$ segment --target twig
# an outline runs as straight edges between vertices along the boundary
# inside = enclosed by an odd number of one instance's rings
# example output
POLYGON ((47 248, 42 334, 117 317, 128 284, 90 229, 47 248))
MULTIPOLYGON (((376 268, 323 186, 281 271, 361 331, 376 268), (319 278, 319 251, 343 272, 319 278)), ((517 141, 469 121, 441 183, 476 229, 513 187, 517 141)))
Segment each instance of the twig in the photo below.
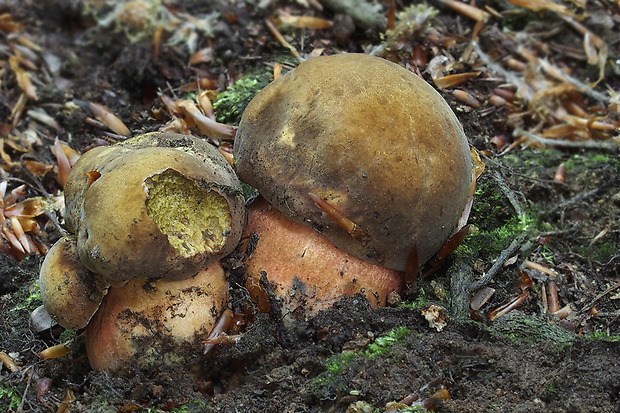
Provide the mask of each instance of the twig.
POLYGON ((490 56, 485 53, 480 47, 477 41, 472 41, 471 43, 476 53, 484 64, 492 70, 499 75, 504 77, 508 83, 510 83, 518 87, 524 83, 522 77, 517 76, 514 72, 508 71, 498 64, 491 60, 490 56))
POLYGON ((22 399, 19 408, 17 409, 17 413, 19 413, 23 412, 23 407, 26 400, 27 393, 28 393, 34 371, 32 365, 27 371, 26 369, 26 373, 30 370, 31 370, 29 375, 28 373, 28 378, 27 382, 26 387, 22 396, 22 399))
POLYGON ((280 44, 289 49, 289 50, 294 57, 300 58, 300 55, 296 48, 289 43, 280 32, 270 18, 264 20, 265 24, 270 32, 276 39, 280 44))
POLYGON ((493 170, 492 175, 499 187, 515 210, 515 211, 519 217, 526 215, 514 192, 510 189, 501 176, 497 170, 493 170))
POLYGON ((552 215, 558 212, 563 210, 572 205, 586 200, 596 195, 607 187, 603 185, 599 186, 586 192, 582 192, 567 200, 556 206, 549 211, 546 215, 552 215))
POLYGON ((584 313, 590 310, 594 305, 597 301, 612 291, 616 290, 616 289, 620 288, 620 282, 619 282, 614 285, 610 287, 609 287, 604 291, 598 295, 587 305, 583 307, 580 311, 580 313, 584 313))
POLYGON ((513 241, 509 246, 509 247, 502 251, 496 261, 491 268, 483 277, 476 281, 471 284, 470 288, 473 290, 486 286, 491 280, 499 271, 502 267, 506 260, 514 254, 519 248, 527 237, 529 233, 523 232, 516 238, 513 241))
POLYGON ((524 130, 520 128, 516 128, 513 132, 513 137, 524 136, 530 140, 547 146, 574 148, 609 150, 613 151, 619 149, 620 145, 615 143, 592 141, 593 140, 578 141, 555 139, 549 139, 524 130))

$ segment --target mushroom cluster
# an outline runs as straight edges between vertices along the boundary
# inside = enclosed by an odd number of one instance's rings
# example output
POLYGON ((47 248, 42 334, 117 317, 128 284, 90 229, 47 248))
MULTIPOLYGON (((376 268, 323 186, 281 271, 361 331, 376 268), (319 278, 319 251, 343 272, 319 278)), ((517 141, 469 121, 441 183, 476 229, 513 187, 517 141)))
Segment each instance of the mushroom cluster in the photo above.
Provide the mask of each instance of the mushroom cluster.
MULTIPOLYGON (((79 329, 88 326, 87 335, 100 337, 115 328, 122 329, 113 346, 117 354, 124 354, 121 346, 134 346, 123 360, 142 359, 146 356, 135 341, 138 334, 128 332, 127 312, 135 315, 140 307, 142 324, 152 312, 161 311, 163 295, 178 301, 193 302, 191 312, 211 313, 194 330, 174 337, 180 341, 193 340, 196 331, 200 335, 208 334, 210 318, 222 310, 228 292, 221 270, 211 269, 217 276, 205 291, 204 284, 212 281, 194 280, 203 291, 199 298, 209 311, 196 310, 193 295, 169 282, 189 279, 207 267, 217 265, 218 260, 233 251, 239 242, 246 221, 246 212, 240 183, 228 163, 216 149, 202 140, 188 136, 162 133, 150 133, 109 146, 95 148, 84 154, 73 167, 65 187, 65 222, 72 234, 59 240, 50 250, 43 263, 40 274, 41 295, 46 309, 64 328, 79 329), (96 327, 88 324, 96 311, 98 315, 96 327), (119 302, 128 310, 115 312, 119 302), (111 313, 105 317, 101 314, 109 309, 111 313), (156 300, 145 304, 148 297, 156 300)), ((97 359, 96 353, 110 347, 104 344, 99 348, 94 340, 87 339, 91 361, 97 359)), ((98 369, 114 371, 116 364, 96 363, 98 369)), ((163 334, 167 331, 174 336, 175 328, 154 329, 163 334)), ((177 310, 168 319, 187 316, 177 310)))
POLYGON ((66 184, 66 224, 72 234, 60 240, 47 255, 39 276, 43 300, 48 311, 64 328, 85 329, 88 354, 93 368, 121 374, 189 360, 187 355, 205 338, 228 299, 227 279, 218 261, 242 243, 248 290, 261 311, 268 311, 275 296, 284 315, 308 317, 345 295, 364 294, 372 306, 385 305, 391 292, 404 289, 403 271, 427 262, 465 223, 475 184, 475 171, 464 131, 447 103, 424 80, 394 63, 369 55, 347 54, 309 59, 256 94, 243 114, 234 145, 234 164, 239 178, 258 189, 262 197, 246 210, 238 177, 217 150, 198 138, 155 132, 85 153, 75 165, 66 184))
POLYGON ((390 289, 398 291, 399 282, 384 283, 387 289, 377 291, 377 277, 393 280, 393 271, 404 271, 410 261, 422 264, 431 258, 458 229, 472 188, 472 160, 467 140, 459 121, 443 98, 421 78, 400 66, 380 58, 358 53, 308 59, 290 72, 280 77, 256 95, 244 112, 237 132, 234 147, 235 168, 241 180, 257 188, 268 203, 301 226, 295 229, 281 218, 272 219, 268 236, 265 231, 265 207, 259 207, 250 212, 248 237, 253 230, 260 237, 246 258, 251 285, 256 285, 262 271, 279 287, 275 289, 293 312, 300 304, 291 298, 306 290, 306 298, 313 297, 319 289, 329 294, 345 285, 346 289, 380 297, 381 302, 390 289), (292 232, 305 232, 301 225, 310 227, 330 239, 344 257, 328 271, 324 267, 329 260, 316 258, 315 281, 303 275, 296 261, 302 262, 296 255, 310 253, 305 245, 292 252, 292 232), (366 280, 359 270, 342 271, 359 260, 378 266, 366 280), (281 249, 275 254, 273 242, 263 238, 281 232, 281 249))

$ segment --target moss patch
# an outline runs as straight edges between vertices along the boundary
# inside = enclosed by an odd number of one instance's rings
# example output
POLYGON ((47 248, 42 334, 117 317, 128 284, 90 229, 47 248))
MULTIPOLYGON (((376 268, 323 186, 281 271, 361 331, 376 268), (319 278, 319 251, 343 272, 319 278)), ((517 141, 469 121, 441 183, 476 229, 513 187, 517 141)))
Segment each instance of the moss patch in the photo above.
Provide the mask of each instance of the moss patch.
POLYGON ((270 82, 271 78, 271 74, 267 71, 262 73, 248 75, 239 79, 235 84, 231 86, 225 91, 219 94, 213 105, 214 112, 218 122, 235 125, 239 124, 243 112, 250 101, 256 94, 270 82))
POLYGON ((330 357, 325 363, 326 371, 316 378, 315 383, 319 385, 331 387, 342 390, 345 388, 345 372, 353 365, 359 362, 364 358, 371 359, 389 353, 393 346, 400 342, 406 337, 411 334, 411 331, 404 327, 398 327, 391 330, 384 335, 377 338, 364 350, 357 353, 351 352, 343 352, 330 357))

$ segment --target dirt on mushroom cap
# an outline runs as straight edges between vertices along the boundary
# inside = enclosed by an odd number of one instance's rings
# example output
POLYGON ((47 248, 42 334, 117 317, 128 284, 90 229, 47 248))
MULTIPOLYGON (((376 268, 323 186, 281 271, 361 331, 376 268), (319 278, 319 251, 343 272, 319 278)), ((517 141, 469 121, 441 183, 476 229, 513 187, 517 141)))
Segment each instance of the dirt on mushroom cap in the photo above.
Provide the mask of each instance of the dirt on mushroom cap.
POLYGON ((111 288, 108 294, 103 300, 101 307, 86 328, 86 348, 91 366, 96 370, 102 370, 114 374, 130 374, 139 371, 153 375, 160 370, 185 369, 199 360, 202 354, 203 341, 215 324, 222 309, 226 307, 228 298, 228 286, 224 271, 218 262, 199 272, 195 277, 177 281, 159 280, 133 280, 119 288, 111 288))
POLYGON ((471 160, 467 141, 460 124, 443 98, 423 80, 401 67, 383 59, 361 54, 345 54, 336 56, 312 58, 263 89, 248 106, 241 120, 235 143, 236 169, 241 179, 258 188, 263 196, 286 215, 325 234, 337 245, 358 258, 379 263, 389 268, 403 270, 412 247, 417 246, 420 264, 427 261, 451 235, 464 207, 471 178, 471 160), (368 242, 358 242, 326 216, 309 197, 307 193, 315 193, 351 220, 371 237, 368 242))

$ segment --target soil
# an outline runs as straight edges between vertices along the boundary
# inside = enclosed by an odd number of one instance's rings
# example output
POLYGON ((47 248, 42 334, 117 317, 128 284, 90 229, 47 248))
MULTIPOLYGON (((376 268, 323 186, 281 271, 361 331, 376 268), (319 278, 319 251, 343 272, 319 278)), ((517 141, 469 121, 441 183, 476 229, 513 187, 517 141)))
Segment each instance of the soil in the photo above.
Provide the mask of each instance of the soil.
MULTIPOLYGON (((116 377, 90 369, 82 335, 57 327, 35 333, 30 325, 30 315, 41 303, 36 286, 42 256, 35 253, 18 259, 0 252, 0 411, 116 412, 145 411, 266 412, 367 412, 408 411, 425 408, 442 412, 620 412, 620 157, 618 149, 618 103, 599 97, 620 89, 620 8, 605 0, 587 3, 584 24, 607 45, 605 79, 592 89, 544 98, 542 93, 536 107, 519 102, 495 107, 487 100, 506 80, 507 69, 490 75, 489 63, 473 66, 468 57, 474 22, 438 2, 429 3, 439 11, 432 24, 437 31, 423 30, 381 54, 413 68, 415 38, 427 55, 457 55, 457 72, 484 71, 483 75, 457 87, 484 102, 478 106, 461 102, 450 87, 440 91, 458 115, 473 146, 480 152, 487 167, 478 184, 468 239, 435 273, 422 279, 391 302, 392 307, 372 309, 363 296, 346 297, 315 317, 291 323, 273 314, 258 314, 248 306, 248 324, 237 344, 217 347, 197 364, 163 372, 116 377), (570 99, 613 128, 565 135, 558 144, 545 147, 526 139, 505 152, 498 142, 514 143, 513 131, 519 128, 536 134, 563 102, 570 99), (440 331, 431 327, 422 312, 434 304, 445 308, 448 325, 440 331), (63 357, 41 361, 38 352, 66 341, 71 352, 63 357), (473 299, 485 286, 495 293, 473 311, 473 299), (567 313, 550 313, 553 283, 557 284, 559 305, 567 313), (566 167, 566 180, 554 178, 561 163, 566 167), (506 303, 514 303, 515 310, 496 316, 506 303), (546 107, 548 116, 536 117, 546 107)), ((183 97, 197 77, 210 80, 213 90, 223 91, 244 76, 270 72, 277 60, 288 70, 295 60, 267 29, 264 19, 284 10, 293 15, 312 15, 338 23, 331 29, 282 29, 289 40, 303 55, 369 51, 381 44, 387 5, 379 3, 376 23, 350 20, 354 12, 338 10, 327 0, 322 11, 312 2, 260 1, 168 1, 166 10, 179 16, 205 16, 216 11, 207 28, 187 25, 197 40, 196 50, 206 49, 213 57, 189 65, 191 36, 176 44, 165 43, 182 32, 165 28, 159 53, 153 47, 159 13, 131 20, 128 11, 95 1, 50 0, 1 2, 2 22, 17 22, 24 26, 2 29, 2 89, 0 117, 3 137, 38 135, 27 156, 50 165, 57 165, 50 149, 57 137, 78 151, 120 138, 89 118, 91 114, 71 102, 95 102, 105 105, 125 123, 133 136, 160 129, 171 119, 156 96, 157 91, 183 97), (14 125, 10 114, 21 92, 8 63, 21 34, 40 46, 32 73, 38 95, 25 108, 43 108, 59 125, 58 131, 25 115, 14 125)), ((480 10, 495 10, 479 34, 482 47, 493 60, 519 56, 515 47, 529 36, 539 42, 535 51, 586 85, 599 75, 596 65, 587 65, 580 35, 552 10, 529 11, 498 1, 478 2, 480 10)), ((61 193, 53 171, 36 178, 18 163, 8 167, 4 157, 2 181, 8 181, 8 191, 25 182, 28 197, 61 193)), ((62 217, 57 211, 41 218, 40 244, 51 246, 61 235, 62 217)), ((234 254, 227 262, 234 298, 243 301, 243 273, 234 254)), ((158 2, 118 2, 138 11, 158 2)), ((18 149, 3 147, 13 161, 21 159, 18 149)), ((218 114, 218 119, 234 124, 238 118, 218 114)), ((396 11, 404 10, 410 2, 396 1, 396 11)), ((431 70, 422 70, 422 76, 432 84, 431 70)))

